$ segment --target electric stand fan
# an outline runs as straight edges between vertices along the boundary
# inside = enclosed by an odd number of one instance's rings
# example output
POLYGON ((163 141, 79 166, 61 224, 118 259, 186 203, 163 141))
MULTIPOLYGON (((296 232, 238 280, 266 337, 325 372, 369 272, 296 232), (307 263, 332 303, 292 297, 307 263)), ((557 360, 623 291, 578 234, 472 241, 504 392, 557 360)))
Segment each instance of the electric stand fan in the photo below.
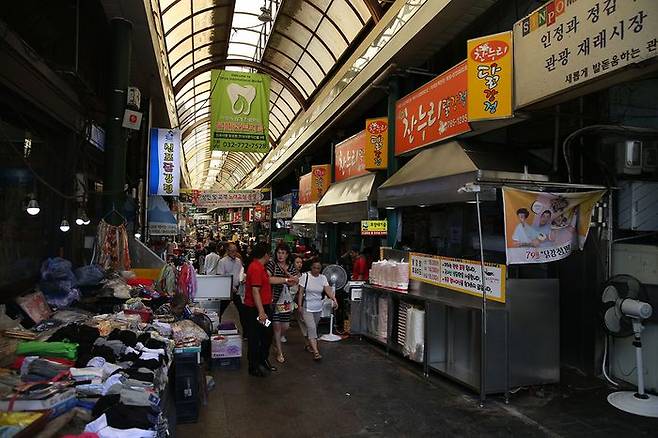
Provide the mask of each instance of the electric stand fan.
MULTIPOLYGON (((337 290, 343 289, 347 283, 348 280, 346 271, 340 265, 329 265, 323 270, 323 274, 327 277, 329 283, 335 296, 337 290)), ((342 340, 342 337, 333 333, 335 312, 332 305, 330 317, 330 333, 319 337, 323 341, 334 342, 342 340)))
POLYGON ((613 277, 607 282, 602 294, 603 319, 606 330, 614 336, 624 337, 633 334, 634 340, 638 388, 637 392, 629 391, 620 391, 612 393, 607 398, 609 403, 622 411, 648 417, 658 417, 658 397, 645 393, 641 335, 643 328, 642 321, 652 316, 652 306, 648 303, 640 300, 646 298, 646 293, 640 282, 636 278, 629 275, 618 275, 613 277))

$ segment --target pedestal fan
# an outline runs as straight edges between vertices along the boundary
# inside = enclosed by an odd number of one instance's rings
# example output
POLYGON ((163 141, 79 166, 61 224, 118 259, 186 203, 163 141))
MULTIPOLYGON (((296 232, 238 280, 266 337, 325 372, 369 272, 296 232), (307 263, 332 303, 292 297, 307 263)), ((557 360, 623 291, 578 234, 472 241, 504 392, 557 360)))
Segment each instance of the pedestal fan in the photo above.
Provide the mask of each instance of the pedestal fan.
MULTIPOLYGON (((348 280, 346 270, 338 265, 329 265, 323 270, 323 274, 327 277, 328 281, 332 288, 335 297, 336 295, 336 291, 344 288, 348 280)), ((330 333, 322 336, 318 339, 324 341, 334 342, 342 340, 342 337, 333 333, 335 311, 332 305, 330 317, 330 333)))
POLYGON ((627 336, 633 333, 634 341, 638 388, 637 392, 629 391, 620 391, 612 393, 608 396, 608 402, 619 409, 634 414, 650 417, 658 417, 658 397, 645 393, 641 335, 643 328, 642 321, 652 316, 652 306, 648 303, 640 300, 647 298, 642 285, 636 278, 629 275, 618 275, 611 278, 606 284, 602 294, 603 319, 606 330, 614 336, 627 336))

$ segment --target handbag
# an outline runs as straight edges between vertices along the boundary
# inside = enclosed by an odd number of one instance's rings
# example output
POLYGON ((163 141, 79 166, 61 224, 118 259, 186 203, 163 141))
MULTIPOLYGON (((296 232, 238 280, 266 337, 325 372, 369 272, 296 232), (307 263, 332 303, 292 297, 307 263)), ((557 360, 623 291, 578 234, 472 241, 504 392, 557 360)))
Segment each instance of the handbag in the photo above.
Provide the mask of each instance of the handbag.
MULTIPOLYGON (((275 305, 275 313, 279 314, 286 313, 292 313, 292 296, 289 289, 288 285, 284 284, 280 295, 275 305)), ((284 271, 285 275, 289 275, 286 269, 280 268, 284 271)))

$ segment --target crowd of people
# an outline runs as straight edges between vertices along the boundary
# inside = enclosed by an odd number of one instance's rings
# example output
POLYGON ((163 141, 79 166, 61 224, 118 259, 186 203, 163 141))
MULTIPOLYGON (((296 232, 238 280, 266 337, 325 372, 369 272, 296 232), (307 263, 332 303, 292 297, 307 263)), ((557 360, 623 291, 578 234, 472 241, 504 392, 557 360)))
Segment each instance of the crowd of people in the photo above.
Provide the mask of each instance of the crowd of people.
MULTIPOLYGON (((334 309, 338 308, 339 302, 326 277, 322 273, 322 265, 317 250, 299 245, 295 242, 292 247, 282 242, 277 244, 273 254, 269 243, 258 243, 251 240, 244 242, 209 241, 206 245, 197 244, 192 255, 193 263, 199 274, 214 275, 229 275, 233 277, 231 300, 222 301, 220 308, 220 320, 232 302, 237 310, 243 333, 248 343, 249 374, 263 378, 278 369, 270 360, 271 351, 277 363, 282 365, 286 360, 284 346, 287 341, 286 335, 292 321, 297 323, 305 339, 305 349, 316 362, 322 359, 318 342, 318 328, 325 300, 330 300, 334 309)), ((360 251, 354 246, 340 258, 340 264, 345 265, 353 280, 367 280, 371 261, 368 249, 360 251)))

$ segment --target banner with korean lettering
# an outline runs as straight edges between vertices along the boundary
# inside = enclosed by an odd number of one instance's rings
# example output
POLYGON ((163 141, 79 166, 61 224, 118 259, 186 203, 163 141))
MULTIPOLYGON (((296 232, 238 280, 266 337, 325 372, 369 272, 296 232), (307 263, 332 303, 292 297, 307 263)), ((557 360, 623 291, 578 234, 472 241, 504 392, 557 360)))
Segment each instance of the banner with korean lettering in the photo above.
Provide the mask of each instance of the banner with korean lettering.
POLYGON ((180 190, 180 158, 181 136, 180 130, 176 129, 170 129, 152 128, 150 135, 149 184, 149 194, 154 195, 177 196, 180 190))
POLYGON ((408 95, 396 102, 396 125, 395 154, 399 155, 430 144, 470 131, 467 112, 467 64, 465 60, 408 95))
POLYGON ((494 120, 513 116, 512 102, 513 70, 512 31, 468 40, 467 46, 468 54, 468 121, 494 120))
POLYGON ((377 170, 386 169, 388 165, 388 117, 379 117, 375 118, 366 119, 365 137, 365 152, 364 156, 365 168, 368 170, 377 170))
MULTIPOLYGON (((416 253, 410 253, 409 271, 411 280, 419 281, 463 293, 481 297, 483 284, 482 277, 482 268, 479 261, 460 259, 416 253)), ((506 299, 506 266, 492 263, 484 263, 484 283, 487 299, 504 303, 506 299)))
POLYGON ((269 149, 269 111, 270 77, 266 75, 255 73, 219 70, 213 70, 211 74, 211 150, 242 152, 267 153, 269 149))
POLYGON ((551 0, 514 25, 515 93, 515 107, 520 108, 572 88, 602 77, 614 71, 643 61, 658 55, 658 0, 551 0))
POLYGON ((365 152, 366 132, 362 131, 357 134, 343 141, 335 146, 334 169, 336 182, 362 175, 368 173, 365 166, 365 152))
POLYGON ((388 220, 362 220, 361 223, 361 236, 375 236, 386 237, 388 233, 388 220))
POLYGON ((589 230, 593 208, 605 192, 605 190, 576 193, 553 193, 526 191, 503 186, 503 197, 507 264, 519 264, 542 263, 560 260, 569 256, 574 249, 583 249, 589 230))
POLYGON ((331 164, 325 165, 316 165, 312 166, 312 173, 311 186, 312 191, 311 198, 312 202, 319 202, 331 185, 331 164))
POLYGON ((206 208, 210 211, 214 209, 221 208, 251 207, 257 205, 263 201, 264 197, 262 191, 258 190, 243 190, 213 191, 188 190, 181 194, 181 202, 189 202, 197 207, 206 208))

